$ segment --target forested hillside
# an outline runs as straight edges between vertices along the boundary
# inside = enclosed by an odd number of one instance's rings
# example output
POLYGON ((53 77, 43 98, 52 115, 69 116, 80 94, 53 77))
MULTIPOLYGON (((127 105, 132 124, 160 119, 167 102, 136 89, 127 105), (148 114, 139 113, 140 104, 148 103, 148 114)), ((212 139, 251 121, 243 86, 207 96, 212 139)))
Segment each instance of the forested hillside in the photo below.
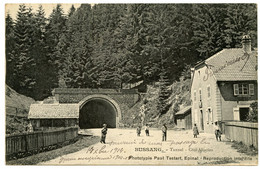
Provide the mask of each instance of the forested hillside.
POLYGON ((56 87, 91 88, 121 88, 123 83, 132 83, 142 81, 149 86, 159 81, 159 101, 162 106, 157 107, 163 114, 169 110, 165 103, 172 93, 167 90, 173 82, 177 82, 182 75, 190 67, 199 61, 209 57, 224 48, 241 47, 241 36, 247 33, 251 36, 253 47, 257 47, 257 9, 256 4, 97 4, 93 6, 83 3, 77 10, 72 6, 68 14, 64 13, 61 5, 57 5, 49 17, 45 16, 44 9, 40 6, 35 14, 29 6, 21 5, 17 13, 17 18, 13 18, 7 13, 6 20, 6 83, 17 92, 33 98, 37 100, 41 100, 51 95, 51 91, 56 87))

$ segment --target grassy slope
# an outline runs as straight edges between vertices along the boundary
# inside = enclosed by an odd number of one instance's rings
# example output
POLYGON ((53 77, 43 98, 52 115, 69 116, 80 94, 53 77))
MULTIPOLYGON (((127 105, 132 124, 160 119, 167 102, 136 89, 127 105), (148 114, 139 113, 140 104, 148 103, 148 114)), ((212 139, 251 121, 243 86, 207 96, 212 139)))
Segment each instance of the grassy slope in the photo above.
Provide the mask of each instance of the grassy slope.
POLYGON ((27 118, 29 110, 30 104, 34 103, 35 102, 32 98, 19 94, 8 86, 6 85, 5 95, 6 115, 6 133, 8 134, 15 133, 19 133, 24 131, 25 129, 25 119, 27 118))
POLYGON ((6 102, 6 106, 15 107, 17 108, 26 110, 28 113, 30 105, 30 104, 35 102, 33 98, 27 97, 18 93, 12 89, 8 86, 6 84, 6 89, 5 93, 6 99, 5 97, 6 102))

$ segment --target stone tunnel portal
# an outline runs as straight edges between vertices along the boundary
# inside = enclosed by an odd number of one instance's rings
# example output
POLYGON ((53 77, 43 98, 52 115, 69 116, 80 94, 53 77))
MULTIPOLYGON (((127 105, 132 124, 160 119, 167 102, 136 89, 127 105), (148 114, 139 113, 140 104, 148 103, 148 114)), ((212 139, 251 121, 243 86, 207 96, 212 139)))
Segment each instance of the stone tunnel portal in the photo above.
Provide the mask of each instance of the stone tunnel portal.
POLYGON ((81 129, 94 128, 100 128, 102 127, 104 123, 106 123, 108 128, 113 128, 117 127, 118 111, 115 105, 108 100, 103 98, 91 98, 83 103, 80 109, 79 116, 79 126, 81 129))

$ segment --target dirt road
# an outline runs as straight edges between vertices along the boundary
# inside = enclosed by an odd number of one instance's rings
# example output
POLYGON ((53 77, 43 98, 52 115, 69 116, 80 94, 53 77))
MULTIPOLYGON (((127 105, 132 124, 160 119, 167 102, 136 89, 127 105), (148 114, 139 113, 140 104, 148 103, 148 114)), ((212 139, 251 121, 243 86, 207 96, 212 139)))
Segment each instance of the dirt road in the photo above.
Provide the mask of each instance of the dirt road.
MULTIPOLYGON (((162 137, 161 131, 156 129, 150 129, 150 136, 145 136, 144 130, 138 138, 134 129, 109 129, 107 135, 106 144, 98 143, 75 153, 62 156, 47 162, 41 163, 40 165, 96 165, 106 165, 110 164, 117 165, 257 165, 257 157, 253 157, 238 153, 235 149, 231 148, 231 142, 226 141, 224 137, 222 142, 216 141, 213 134, 201 133, 197 138, 193 138, 192 131, 178 131, 168 130, 166 143, 161 141, 162 137)), ((100 135, 100 129, 93 129, 82 131, 80 132, 87 134, 100 135)))

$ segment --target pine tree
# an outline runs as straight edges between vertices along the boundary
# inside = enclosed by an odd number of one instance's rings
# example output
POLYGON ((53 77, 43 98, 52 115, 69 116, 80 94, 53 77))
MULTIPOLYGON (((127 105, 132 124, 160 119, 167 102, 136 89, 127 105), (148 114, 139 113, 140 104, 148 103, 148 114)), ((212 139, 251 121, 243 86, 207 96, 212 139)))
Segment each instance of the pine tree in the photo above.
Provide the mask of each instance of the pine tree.
POLYGON ((158 104, 157 106, 159 114, 165 114, 167 111, 170 105, 169 106, 168 101, 167 99, 169 98, 171 90, 170 92, 169 87, 170 83, 169 80, 167 76, 167 71, 163 68, 165 67, 162 67, 160 75, 159 84, 159 91, 158 104))
POLYGON ((8 13, 5 20, 6 24, 5 31, 6 29, 6 39, 5 37, 6 43, 5 49, 6 57, 6 81, 7 85, 9 85, 12 89, 14 86, 15 80, 14 75, 14 71, 16 63, 15 56, 15 47, 14 30, 14 22, 9 13, 8 13))
POLYGON ((34 25, 32 25, 33 21, 32 10, 31 8, 28 8, 24 5, 20 5, 15 26, 14 28, 15 40, 16 44, 15 49, 15 60, 17 61, 15 65, 14 72, 14 77, 15 81, 13 86, 16 91, 22 94, 24 94, 32 97, 33 89, 36 83, 35 78, 34 72, 36 64, 35 65, 35 60, 32 56, 31 54, 33 43, 33 33, 34 25))
POLYGON ((119 66, 121 82, 124 83, 133 83, 142 80, 141 63, 139 59, 140 53, 139 47, 137 47, 141 45, 137 42, 137 33, 139 28, 138 23, 138 17, 136 13, 137 7, 138 5, 133 4, 129 4, 124 6, 123 14, 119 19, 118 27, 116 29, 114 33, 116 40, 116 44, 117 54, 119 57, 119 66))
POLYGON ((58 57, 64 57, 64 61, 60 63, 60 68, 59 72, 60 80, 64 80, 67 87, 86 88, 91 87, 95 87, 94 81, 91 77, 95 75, 91 71, 93 65, 91 56, 92 48, 91 15, 91 6, 87 4, 84 4, 67 20, 66 25, 67 30, 62 35, 57 46, 57 50, 56 52, 58 57))
POLYGON ((211 56, 221 50, 226 46, 223 37, 222 37, 225 24, 224 25, 224 20, 226 17, 226 5, 224 4, 195 4, 194 7, 194 14, 193 20, 194 18, 193 26, 194 32, 193 41, 194 39, 194 44, 199 44, 195 47, 200 54, 201 58, 205 59, 211 56))
POLYGON ((241 37, 246 34, 250 34, 252 41, 252 46, 256 47, 257 41, 257 31, 256 33, 257 27, 257 11, 256 4, 229 4, 227 8, 227 17, 226 17, 224 22, 226 26, 225 30, 224 31, 223 36, 227 45, 226 46, 230 48, 236 48, 241 47, 241 37))
POLYGON ((33 32, 33 40, 34 42, 32 46, 33 48, 31 53, 32 57, 34 57, 36 63, 35 76, 36 82, 34 90, 34 98, 38 100, 41 100, 51 95, 51 92, 54 87, 56 77, 54 71, 55 71, 54 66, 54 65, 48 55, 46 39, 46 34, 47 18, 45 18, 45 12, 41 5, 40 5, 38 9, 36 14, 34 16, 34 24, 35 28, 33 32))
POLYGON ((65 22, 66 22, 66 18, 64 14, 63 10, 60 4, 58 4, 55 9, 54 8, 48 20, 48 23, 46 27, 46 35, 45 33, 46 39, 46 44, 47 48, 46 49, 47 57, 49 61, 50 64, 52 64, 52 69, 49 71, 53 74, 50 76, 54 77, 50 80, 52 81, 52 86, 58 87, 59 76, 58 73, 61 69, 61 65, 62 65, 65 59, 65 57, 57 52, 57 47, 60 42, 60 39, 64 33, 66 29, 65 22))
POLYGON ((94 62, 95 65, 98 65, 97 69, 98 81, 97 83, 99 87, 106 88, 120 88, 122 81, 122 71, 121 67, 122 55, 119 54, 117 43, 116 35, 116 31, 115 31, 119 24, 120 20, 120 15, 122 15, 125 5, 107 4, 98 4, 93 7, 93 25, 95 30, 93 32, 94 39, 93 51, 93 55, 95 59, 94 62))
POLYGON ((68 13, 68 17, 71 17, 76 10, 77 9, 73 6, 75 5, 72 5, 68 13))

